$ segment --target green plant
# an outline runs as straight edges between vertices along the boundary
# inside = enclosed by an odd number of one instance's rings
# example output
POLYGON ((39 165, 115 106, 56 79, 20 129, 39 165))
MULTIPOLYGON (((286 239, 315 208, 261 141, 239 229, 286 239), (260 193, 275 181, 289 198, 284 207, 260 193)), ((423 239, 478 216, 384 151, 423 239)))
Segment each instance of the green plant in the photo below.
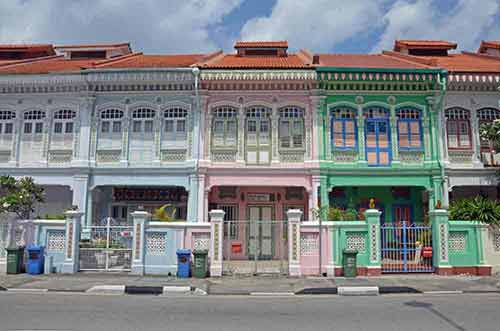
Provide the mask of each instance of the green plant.
POLYGON ((328 221, 343 221, 344 219, 344 213, 342 209, 335 207, 330 207, 328 211, 328 221))
POLYGON ((355 209, 349 208, 345 211, 344 210, 343 220, 346 221, 356 221, 358 218, 358 213, 355 209))
POLYGON ((481 139, 482 139, 489 142, 491 147, 496 150, 500 150, 500 119, 497 119, 491 122, 481 124, 480 129, 480 135, 481 139))
POLYGON ((0 215, 4 213, 14 213, 21 219, 29 219, 32 213, 36 204, 44 202, 44 191, 42 187, 36 184, 32 177, 25 177, 18 179, 11 176, 0 176, 0 215))
POLYGON ((476 221, 492 225, 500 225, 500 206, 499 202, 481 196, 477 196, 473 198, 467 198, 454 201, 451 202, 449 209, 450 218, 455 220, 476 221))

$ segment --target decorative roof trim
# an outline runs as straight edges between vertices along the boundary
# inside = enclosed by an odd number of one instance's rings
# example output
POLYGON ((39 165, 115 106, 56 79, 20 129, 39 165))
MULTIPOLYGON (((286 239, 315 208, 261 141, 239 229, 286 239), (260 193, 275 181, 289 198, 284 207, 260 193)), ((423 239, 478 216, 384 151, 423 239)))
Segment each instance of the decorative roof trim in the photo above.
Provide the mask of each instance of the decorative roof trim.
POLYGON ((316 80, 316 72, 312 70, 201 70, 201 80, 251 80, 255 81, 262 80, 316 80))

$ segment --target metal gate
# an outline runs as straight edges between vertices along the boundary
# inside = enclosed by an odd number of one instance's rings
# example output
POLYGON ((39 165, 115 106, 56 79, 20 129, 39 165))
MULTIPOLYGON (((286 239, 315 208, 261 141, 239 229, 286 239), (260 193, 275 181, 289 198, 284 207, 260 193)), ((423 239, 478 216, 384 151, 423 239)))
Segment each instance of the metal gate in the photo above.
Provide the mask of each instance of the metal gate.
POLYGON ((85 233, 80 242, 80 271, 130 271, 132 258, 133 227, 129 225, 114 225, 115 221, 111 218, 106 218, 103 226, 91 226, 83 230, 85 233))
POLYGON ((386 223, 381 226, 381 241, 382 273, 415 273, 434 272, 433 260, 432 237, 431 226, 420 223, 407 224, 407 222, 398 222, 394 223, 386 223))

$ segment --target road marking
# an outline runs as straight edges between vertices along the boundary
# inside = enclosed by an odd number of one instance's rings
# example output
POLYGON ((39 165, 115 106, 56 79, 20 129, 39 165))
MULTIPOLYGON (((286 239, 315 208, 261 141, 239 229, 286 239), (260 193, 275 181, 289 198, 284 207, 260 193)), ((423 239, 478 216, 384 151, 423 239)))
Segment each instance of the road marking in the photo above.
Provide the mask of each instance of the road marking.
POLYGON ((425 291, 422 293, 427 294, 463 294, 463 291, 457 290, 450 290, 448 291, 425 291))
POLYGON ((48 292, 48 289, 40 289, 22 288, 8 288, 7 291, 10 292, 28 293, 35 293, 48 292))
POLYGON ((293 292, 250 292, 249 294, 252 296, 293 296, 296 294, 293 292))

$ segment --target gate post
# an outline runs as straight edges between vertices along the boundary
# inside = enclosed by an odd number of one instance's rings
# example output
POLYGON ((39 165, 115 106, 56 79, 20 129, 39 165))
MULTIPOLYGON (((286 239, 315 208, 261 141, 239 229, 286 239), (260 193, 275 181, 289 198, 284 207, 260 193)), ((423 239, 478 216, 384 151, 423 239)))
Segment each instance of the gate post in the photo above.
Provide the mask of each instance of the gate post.
POLYGON ((380 225, 380 221, 381 211, 374 209, 367 209, 365 212, 365 218, 368 226, 369 250, 369 263, 367 273, 369 275, 373 275, 373 276, 381 274, 381 251, 380 234, 381 230, 380 225))
POLYGON ((80 232, 81 220, 84 213, 77 211, 73 210, 69 210, 65 212, 66 221, 65 244, 65 259, 62 268, 61 273, 74 273, 78 272, 79 268, 79 252, 80 232))
POLYGON ((447 210, 440 209, 437 209, 429 211, 429 216, 432 227, 433 260, 434 266, 437 274, 444 275, 452 274, 452 268, 449 263, 448 249, 449 219, 447 210))
POLYGON ((148 220, 151 215, 146 211, 142 210, 138 210, 131 213, 133 220, 133 238, 132 253, 131 274, 144 275, 145 271, 145 253, 144 249, 145 235, 145 226, 148 220))
POLYGON ((211 210, 209 213, 210 217, 211 227, 211 238, 210 261, 210 277, 218 277, 222 276, 223 268, 222 262, 223 256, 222 252, 223 244, 223 221, 225 213, 223 210, 211 210))
POLYGON ((288 244, 289 272, 289 276, 301 276, 300 251, 300 223, 302 215, 302 211, 298 209, 291 209, 287 211, 288 225, 288 244))

